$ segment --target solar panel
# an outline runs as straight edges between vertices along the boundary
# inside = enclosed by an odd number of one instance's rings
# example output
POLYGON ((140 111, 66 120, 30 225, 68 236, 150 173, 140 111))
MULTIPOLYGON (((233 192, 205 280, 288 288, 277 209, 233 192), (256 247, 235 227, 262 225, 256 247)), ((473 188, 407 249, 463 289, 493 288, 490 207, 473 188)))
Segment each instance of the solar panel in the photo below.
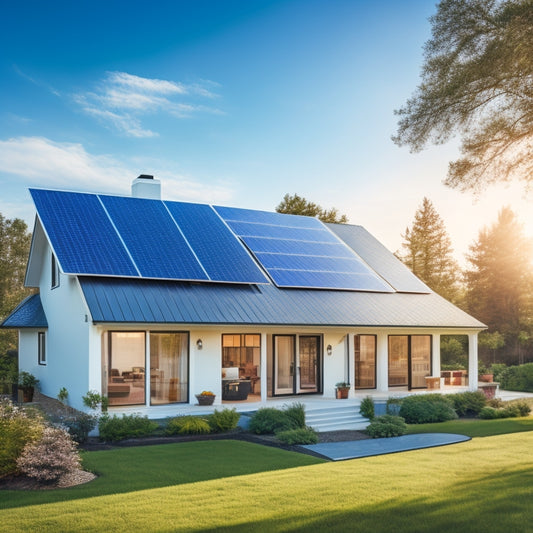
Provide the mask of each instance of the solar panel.
POLYGON ((394 292, 394 289, 372 270, 367 264, 333 233, 316 218, 216 206, 215 209, 237 235, 241 238, 267 272, 278 287, 309 288, 387 292, 394 292))
POLYGON ((174 221, 162 201, 129 197, 99 196, 101 200, 143 277, 154 278, 190 280, 209 280, 207 275, 174 221))
POLYGON ((179 227, 212 281, 243 283, 269 283, 266 278, 247 251, 212 208, 208 205, 165 201, 164 203, 179 227))
POLYGON ((98 199, 95 195, 57 191, 29 189, 41 220, 49 238, 55 254, 63 272, 71 274, 93 274, 117 276, 138 276, 138 273, 98 199))

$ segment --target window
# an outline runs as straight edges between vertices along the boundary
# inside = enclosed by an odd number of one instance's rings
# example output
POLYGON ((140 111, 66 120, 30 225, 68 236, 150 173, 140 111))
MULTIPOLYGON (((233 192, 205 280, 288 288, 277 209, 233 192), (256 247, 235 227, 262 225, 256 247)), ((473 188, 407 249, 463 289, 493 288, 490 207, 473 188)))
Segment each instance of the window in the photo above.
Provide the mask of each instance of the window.
POLYGON ((108 332, 108 361, 109 374, 106 386, 109 405, 142 405, 146 403, 145 388, 145 368, 146 336, 144 332, 108 332))
POLYGON ((155 405, 183 402, 188 402, 188 333, 150 333, 150 404, 155 405))
POLYGON ((59 287, 60 282, 60 278, 59 267, 55 256, 52 252, 51 261, 51 288, 53 289, 57 287, 59 287))
POLYGON ((260 334, 222 334, 223 358, 223 367, 244 367, 248 364, 256 365, 260 364, 260 334))
POLYGON ((389 386, 408 386, 410 389, 426 387, 426 377, 431 375, 431 335, 391 335, 389 338, 389 386))
POLYGON ((355 335, 354 340, 355 374, 355 389, 376 389, 376 335, 355 335))
POLYGON ((45 332, 38 332, 38 364, 41 365, 45 365, 47 364, 46 357, 46 339, 45 332))

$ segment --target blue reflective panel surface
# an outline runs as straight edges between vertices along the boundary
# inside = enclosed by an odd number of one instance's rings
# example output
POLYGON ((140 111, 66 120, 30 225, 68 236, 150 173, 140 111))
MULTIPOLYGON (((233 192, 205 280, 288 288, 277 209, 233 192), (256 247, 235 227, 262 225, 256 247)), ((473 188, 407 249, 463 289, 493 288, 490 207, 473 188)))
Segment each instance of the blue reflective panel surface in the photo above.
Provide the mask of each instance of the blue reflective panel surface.
POLYGON ((247 251, 212 208, 208 205, 164 201, 166 206, 177 223, 212 281, 243 283, 269 283, 266 278, 247 251))
POLYGON ((291 270, 269 269, 269 273, 277 286, 282 287, 307 287, 328 289, 373 291, 380 292, 395 292, 390 286, 372 274, 324 272, 291 270))
POLYGON ((337 236, 317 219, 283 214, 217 207, 216 209, 235 233, 239 235, 265 269, 278 287, 293 287, 394 292, 394 289, 381 278, 337 236))
POLYGON ((78 274, 90 274, 120 276, 135 276, 139 275, 96 195, 88 194, 30 189, 37 211, 50 240, 62 269, 65 273, 78 274))
POLYGON ((321 256, 345 258, 353 258, 355 253, 343 243, 314 243, 307 241, 300 241, 285 239, 274 239, 255 237, 243 237, 243 240, 250 249, 256 252, 264 252, 288 254, 321 256))
POLYGON ((270 269, 274 268, 279 269, 304 270, 310 270, 327 272, 364 273, 368 273, 368 269, 362 262, 352 258, 335 258, 304 255, 271 254, 267 253, 256 253, 256 257, 266 268, 270 269))
POLYGON ((188 280, 207 280, 208 278, 162 201, 127 197, 102 196, 100 198, 143 277, 188 280))

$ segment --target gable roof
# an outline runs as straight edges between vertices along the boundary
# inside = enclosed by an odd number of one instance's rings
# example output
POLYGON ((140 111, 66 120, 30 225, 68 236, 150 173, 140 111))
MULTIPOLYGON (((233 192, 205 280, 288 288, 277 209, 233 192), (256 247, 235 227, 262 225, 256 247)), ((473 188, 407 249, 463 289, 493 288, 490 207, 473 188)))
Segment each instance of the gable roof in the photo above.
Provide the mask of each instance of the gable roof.
POLYGON ((9 329, 32 328, 47 328, 48 326, 47 320, 41 303, 40 294, 33 294, 24 299, 0 325, 0 327, 9 329))

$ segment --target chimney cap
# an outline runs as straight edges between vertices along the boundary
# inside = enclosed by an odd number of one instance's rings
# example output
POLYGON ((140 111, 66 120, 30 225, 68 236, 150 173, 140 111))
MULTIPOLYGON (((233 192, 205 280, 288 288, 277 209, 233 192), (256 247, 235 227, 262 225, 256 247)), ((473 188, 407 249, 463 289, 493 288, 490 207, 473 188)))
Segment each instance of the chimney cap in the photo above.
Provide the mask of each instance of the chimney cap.
POLYGON ((140 174, 137 179, 149 179, 153 180, 155 176, 146 174, 140 174))

